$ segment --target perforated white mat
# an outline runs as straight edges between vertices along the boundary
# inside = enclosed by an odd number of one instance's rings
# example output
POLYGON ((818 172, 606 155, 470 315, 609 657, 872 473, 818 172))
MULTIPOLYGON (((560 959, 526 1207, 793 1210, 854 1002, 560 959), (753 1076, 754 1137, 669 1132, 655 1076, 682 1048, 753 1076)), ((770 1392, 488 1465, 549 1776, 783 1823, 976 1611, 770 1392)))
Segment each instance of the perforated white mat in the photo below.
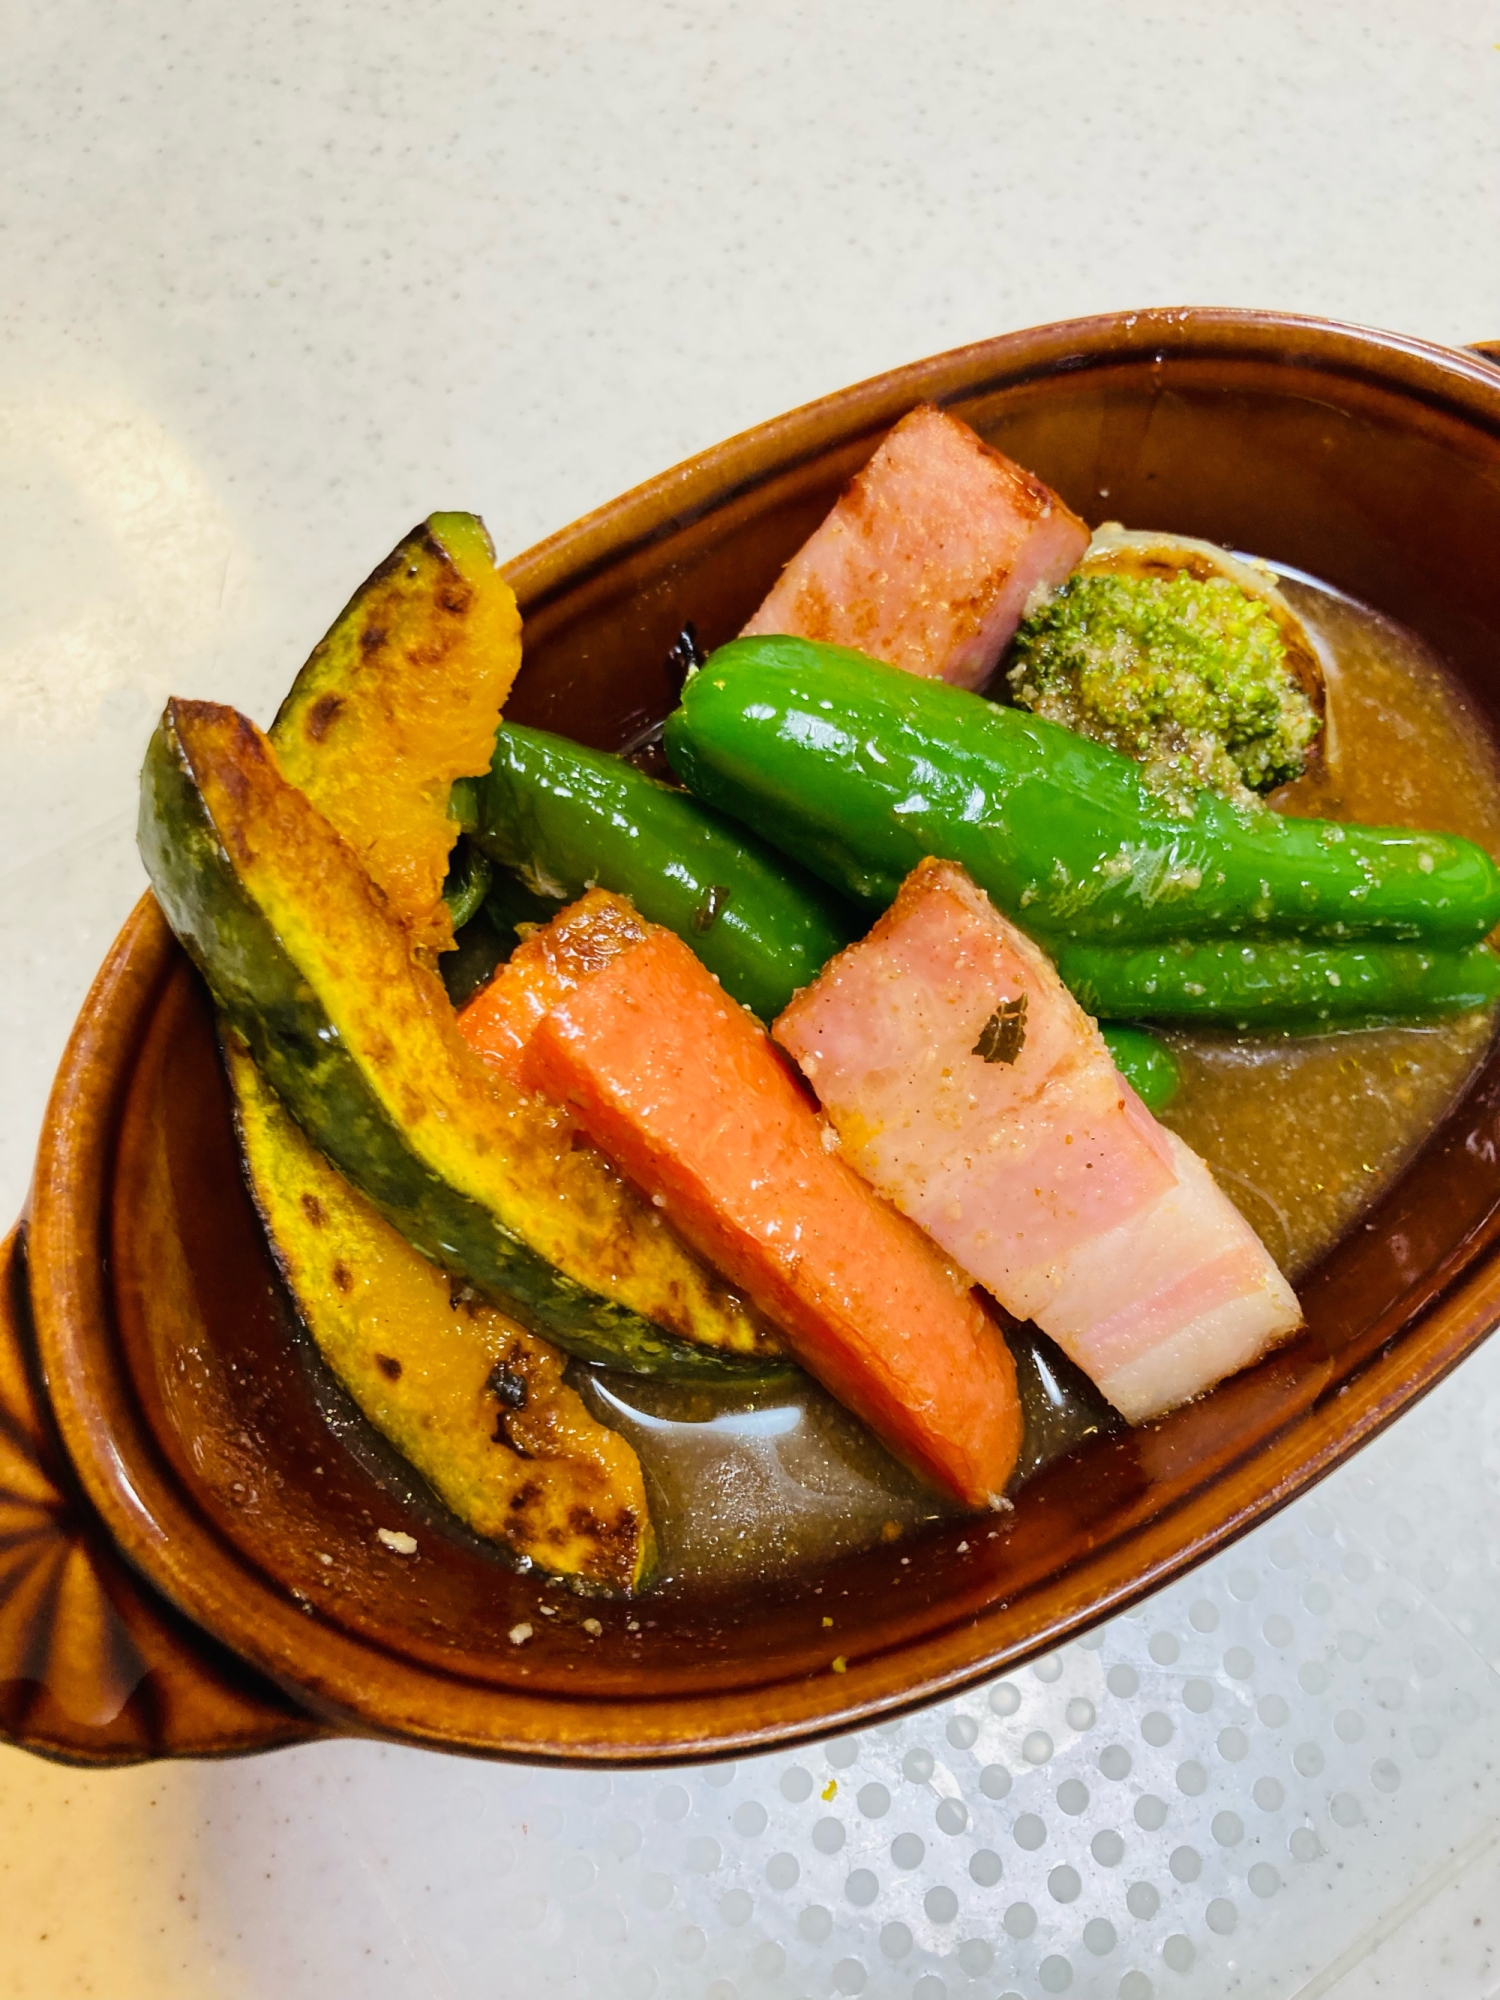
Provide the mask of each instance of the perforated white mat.
MULTIPOLYGON (((438 1991, 460 2000, 582 1994, 715 2000, 834 1995, 980 2000, 1064 1993, 1116 1996, 1320 1993, 1331 1980, 1318 1974, 1393 1910, 1437 1857, 1483 1845, 1500 1810, 1491 1763, 1499 1725, 1500 1444, 1500 1344, 1314 1494, 1136 1613, 971 1695, 861 1735, 730 1766, 608 1777, 448 1764, 429 1768, 417 1788, 436 1811, 406 1852, 367 1856, 389 1879, 438 1991)), ((364 1749, 346 1772, 348 1822, 360 1823, 359 1791, 381 1781, 364 1749)))

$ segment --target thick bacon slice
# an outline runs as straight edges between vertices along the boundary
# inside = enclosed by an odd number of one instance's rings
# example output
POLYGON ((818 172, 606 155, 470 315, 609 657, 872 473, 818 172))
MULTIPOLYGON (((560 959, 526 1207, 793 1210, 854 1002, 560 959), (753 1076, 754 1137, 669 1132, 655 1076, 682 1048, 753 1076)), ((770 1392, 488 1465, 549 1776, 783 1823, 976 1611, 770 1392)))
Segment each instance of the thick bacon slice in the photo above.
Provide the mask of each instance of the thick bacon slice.
POLYGON ((779 1018, 773 1033, 799 1062, 841 1137, 845 1156, 1012 1312, 1050 1333, 1127 1417, 1138 1422, 1187 1400, 1248 1363, 1302 1322, 1296 1298, 1262 1245, 1195 1155, 1152 1118, 1114 1069, 1096 1026, 1068 993, 1045 955, 997 911, 961 868, 931 859, 919 865, 868 937, 840 954, 779 1018))
POLYGON ((1091 536, 1088 527, 1039 479, 982 441, 966 424, 930 405, 921 405, 898 423, 787 567, 743 633, 794 635, 853 648, 896 667, 972 690, 988 679, 1035 590, 1059 585, 1080 560, 1091 536))

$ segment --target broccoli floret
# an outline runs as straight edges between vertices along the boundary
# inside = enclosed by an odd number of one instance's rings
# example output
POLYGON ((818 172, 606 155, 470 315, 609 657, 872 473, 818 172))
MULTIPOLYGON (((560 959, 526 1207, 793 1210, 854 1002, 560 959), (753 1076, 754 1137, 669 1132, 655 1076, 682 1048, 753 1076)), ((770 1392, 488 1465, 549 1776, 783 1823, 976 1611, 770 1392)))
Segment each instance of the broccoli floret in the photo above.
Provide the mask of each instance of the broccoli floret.
POLYGON ((1286 644, 1268 606, 1226 577, 1199 579, 1182 572, 1172 576, 1076 575, 1018 628, 1008 680, 1016 703, 1143 762, 1147 782, 1181 810, 1190 810, 1193 790, 1205 787, 1240 805, 1255 805, 1256 796, 1300 775, 1321 725, 1319 714, 1288 663, 1286 644))

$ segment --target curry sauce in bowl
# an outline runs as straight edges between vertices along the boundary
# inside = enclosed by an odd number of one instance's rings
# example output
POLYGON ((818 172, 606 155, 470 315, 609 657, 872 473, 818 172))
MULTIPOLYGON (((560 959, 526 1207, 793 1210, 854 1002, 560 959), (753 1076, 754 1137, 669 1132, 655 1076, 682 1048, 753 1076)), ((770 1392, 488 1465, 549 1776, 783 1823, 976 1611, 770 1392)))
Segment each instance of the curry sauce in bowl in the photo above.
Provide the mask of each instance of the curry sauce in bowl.
MULTIPOLYGON (((1184 1086, 1164 1117, 1206 1157, 1293 1280, 1312 1268, 1394 1179, 1478 1071, 1493 1037, 1493 1014, 1485 1010, 1447 1020, 1314 1037, 1237 1038, 1179 1034, 1172 1041, 1184 1068, 1184 1086)), ((1317 639, 1326 667, 1332 756, 1305 779, 1274 794, 1276 808, 1289 813, 1445 829, 1500 854, 1500 760, 1484 718, 1442 662, 1414 632, 1309 578, 1287 578, 1286 592, 1317 639)))

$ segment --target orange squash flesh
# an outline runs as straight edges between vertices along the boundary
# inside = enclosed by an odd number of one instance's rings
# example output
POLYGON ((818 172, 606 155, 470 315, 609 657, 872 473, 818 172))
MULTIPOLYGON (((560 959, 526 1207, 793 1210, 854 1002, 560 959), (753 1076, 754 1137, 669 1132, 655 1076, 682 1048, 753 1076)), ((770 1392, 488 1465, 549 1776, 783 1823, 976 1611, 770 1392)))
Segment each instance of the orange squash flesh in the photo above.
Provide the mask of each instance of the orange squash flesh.
POLYGON ((615 918, 604 963, 561 996, 530 1032, 522 1069, 534 1086, 569 1106, 601 1149, 660 1204, 673 1225, 781 1327, 796 1357, 913 1469, 966 1506, 998 1503, 1019 1451, 1022 1429, 1013 1363, 1001 1334, 957 1269, 830 1150, 826 1128, 756 1020, 726 995, 683 942, 655 925, 637 942, 624 937, 615 918))
POLYGON ((499 716, 521 661, 521 625, 514 594, 495 564, 492 545, 478 516, 437 513, 410 534, 360 588, 298 675, 270 731, 281 769, 348 841, 411 932, 416 948, 429 957, 454 945, 453 929, 441 891, 459 827, 450 810, 451 782, 489 769, 499 716))

